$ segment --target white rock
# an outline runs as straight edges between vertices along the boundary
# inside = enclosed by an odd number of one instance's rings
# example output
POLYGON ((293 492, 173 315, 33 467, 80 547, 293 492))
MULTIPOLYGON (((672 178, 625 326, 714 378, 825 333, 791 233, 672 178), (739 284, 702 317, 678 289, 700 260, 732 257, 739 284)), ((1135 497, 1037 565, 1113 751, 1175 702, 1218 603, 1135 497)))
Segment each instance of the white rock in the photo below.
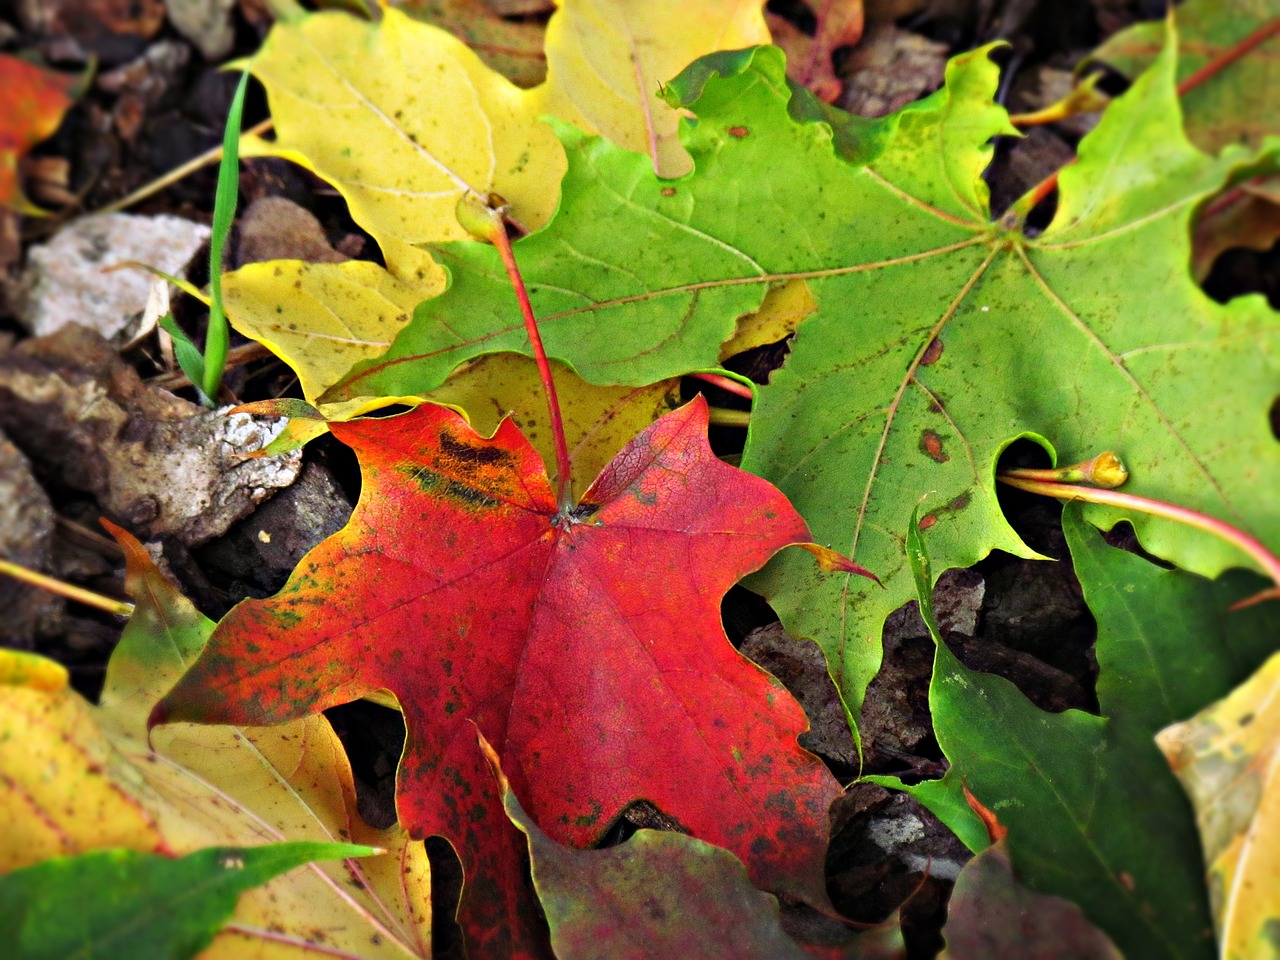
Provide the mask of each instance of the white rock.
POLYGON ((166 0, 169 19, 177 31, 197 46, 208 61, 218 60, 226 56, 233 47, 234 35, 231 13, 237 0, 166 0))
POLYGON ((102 269, 132 259, 178 276, 209 237, 210 227, 170 215, 144 216, 118 213, 80 218, 62 229, 48 243, 32 247, 23 284, 25 296, 19 299, 19 318, 35 336, 49 334, 73 321, 94 329, 109 340, 121 332, 146 308, 152 275, 140 269, 123 269, 105 274, 102 269))

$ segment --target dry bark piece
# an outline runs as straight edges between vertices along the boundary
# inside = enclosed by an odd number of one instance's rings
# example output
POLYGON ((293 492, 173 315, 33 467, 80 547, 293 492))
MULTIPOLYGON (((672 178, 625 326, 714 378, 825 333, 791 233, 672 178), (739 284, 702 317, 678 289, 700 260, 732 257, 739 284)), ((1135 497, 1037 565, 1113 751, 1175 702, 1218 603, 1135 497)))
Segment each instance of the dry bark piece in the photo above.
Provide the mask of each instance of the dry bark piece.
MULTIPOLYGON (((26 456, 0 431, 0 557, 37 571, 47 570, 51 561, 54 515, 49 499, 32 474, 26 456)), ((0 575, 0 645, 30 649, 39 618, 58 603, 49 593, 0 575)))
POLYGON ((88 327, 109 338, 120 334, 145 309, 152 277, 139 269, 125 269, 103 274, 103 269, 128 260, 143 262, 169 274, 180 274, 209 236, 209 227, 177 217, 165 215, 151 217, 128 214, 113 214, 80 218, 58 232, 50 242, 31 248, 17 308, 19 318, 36 337, 51 333, 71 322, 88 327))
MULTIPOLYGON (((933 667, 934 647, 914 601, 894 612, 887 620, 883 634, 884 656, 881 669, 867 689, 859 719, 866 771, 902 773, 905 766, 917 773, 936 775, 941 773, 928 702, 928 689, 933 667)), ((933 596, 935 616, 945 632, 966 639, 978 632, 979 617, 985 596, 985 580, 974 570, 955 569, 942 573, 935 586, 933 596)))
POLYGON ((0 425, 32 460, 39 475, 58 484, 92 494, 106 513, 144 538, 173 536, 189 547, 219 535, 279 489, 289 486, 299 474, 300 451, 279 457, 244 459, 242 453, 270 441, 269 431, 246 416, 210 412, 144 383, 98 334, 72 324, 49 336, 32 339, 0 355, 0 425))
POLYGON ((849 918, 864 922, 879 922, 905 903, 920 904, 938 899, 948 889, 971 854, 946 826, 908 794, 890 792, 874 784, 856 783, 832 807, 832 843, 828 858, 829 882, 833 898, 849 918))
POLYGON ((266 595, 280 589, 306 552, 344 526, 353 510, 327 468, 315 463, 304 465, 297 481, 232 527, 225 536, 210 544, 199 553, 201 566, 222 572, 255 589, 255 595, 266 595))
MULTIPOLYGON (((928 690, 934 655, 933 641, 923 637, 896 635, 886 628, 881 669, 867 688, 858 721, 864 754, 865 772, 901 774, 908 771, 921 774, 940 774, 936 747, 928 749, 933 733, 928 703, 928 690), (933 752, 931 757, 922 754, 933 752)), ((890 624, 900 615, 896 613, 890 617, 890 624)))

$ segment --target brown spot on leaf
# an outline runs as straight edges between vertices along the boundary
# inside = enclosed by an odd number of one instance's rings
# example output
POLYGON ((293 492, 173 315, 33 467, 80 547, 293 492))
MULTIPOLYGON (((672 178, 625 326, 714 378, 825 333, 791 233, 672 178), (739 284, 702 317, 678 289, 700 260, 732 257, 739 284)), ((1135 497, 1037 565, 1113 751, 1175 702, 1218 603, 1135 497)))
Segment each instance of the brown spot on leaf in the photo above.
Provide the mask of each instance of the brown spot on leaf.
POLYGON ((918 525, 919 529, 923 531, 928 529, 937 523, 937 517, 933 515, 926 515, 920 519, 918 525))
POLYGON ((666 197, 670 197, 676 195, 677 191, 674 187, 666 187, 660 191, 662 196, 666 197))
POLYGON ((920 449, 936 462, 941 463, 949 462, 950 457, 944 453, 941 437, 932 429, 922 432, 920 443, 920 449))
POLYGON ((727 131, 730 136, 740 139, 745 138, 749 133, 748 127, 740 126, 729 127, 727 131))
POLYGON ((927 366, 934 364, 940 359, 943 351, 943 344, 940 338, 935 338, 928 344, 920 361, 920 365, 927 366))
POLYGON ((441 452, 451 458, 464 463, 489 465, 510 462, 510 456, 507 452, 494 446, 473 446, 461 441, 450 435, 444 433, 440 439, 441 452))

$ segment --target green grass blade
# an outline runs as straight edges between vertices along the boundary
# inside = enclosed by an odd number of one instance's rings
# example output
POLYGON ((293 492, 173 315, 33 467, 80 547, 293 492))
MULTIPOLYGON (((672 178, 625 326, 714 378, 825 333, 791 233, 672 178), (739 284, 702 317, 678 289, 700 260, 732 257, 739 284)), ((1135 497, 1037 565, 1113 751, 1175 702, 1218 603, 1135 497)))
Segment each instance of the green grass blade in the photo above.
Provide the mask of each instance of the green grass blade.
POLYGON ((166 313, 157 323, 173 340, 175 357, 181 370, 196 387, 200 394, 200 400, 206 406, 212 407, 213 403, 205 394, 203 388, 206 370, 205 359, 198 347, 177 324, 172 313, 166 313))
POLYGON ((210 312, 205 344, 204 378, 201 382, 205 394, 212 404, 220 386, 229 347, 229 331, 222 300, 223 251, 233 222, 237 204, 239 166, 238 151, 243 105, 249 74, 247 68, 242 74, 231 105, 224 134, 223 155, 219 169, 213 217, 210 253, 210 312))

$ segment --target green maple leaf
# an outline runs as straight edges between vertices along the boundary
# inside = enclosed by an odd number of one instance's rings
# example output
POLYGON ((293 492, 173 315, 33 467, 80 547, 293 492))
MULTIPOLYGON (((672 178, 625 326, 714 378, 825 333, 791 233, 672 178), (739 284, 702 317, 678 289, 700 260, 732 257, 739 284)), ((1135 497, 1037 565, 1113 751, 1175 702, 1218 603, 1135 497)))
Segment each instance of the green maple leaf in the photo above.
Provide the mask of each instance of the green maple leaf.
MULTIPOLYGON (((995 70, 984 58, 953 66, 947 90, 903 113, 897 134, 883 153, 852 176, 850 207, 875 216, 882 239, 857 254, 866 271, 813 284, 823 310, 803 326, 787 365, 761 393, 743 466, 776 482, 807 517, 816 535, 879 573, 889 589, 875 593, 852 583, 818 596, 779 563, 758 584, 797 631, 820 639, 851 708, 877 666, 881 617, 904 600, 907 576, 899 532, 919 499, 932 522, 925 537, 940 567, 969 566, 993 548, 1027 554, 999 511, 991 480, 998 454, 1017 437, 1032 437, 1065 464, 1115 449, 1131 468, 1130 492, 1191 507, 1238 524, 1272 545, 1280 538, 1280 514, 1270 488, 1280 471, 1280 448, 1269 430, 1268 413, 1280 379, 1280 321, 1259 296, 1220 306, 1205 296, 1188 273, 1190 223, 1197 205, 1242 171, 1248 156, 1234 150, 1215 160, 1193 148, 1181 133, 1171 46, 1080 146, 1080 162, 1062 171, 1060 204, 1052 224, 1039 237, 985 218, 985 190, 979 179, 989 129, 975 119, 990 111, 973 86, 994 92, 995 70), (970 245, 948 250, 967 231, 970 245)), ((1131 516, 1148 550, 1207 576, 1244 561, 1229 548, 1167 521, 1131 516)), ((1106 529, 1122 518, 1118 511, 1089 508, 1085 516, 1106 529)))
MULTIPOLYGON (((1062 172, 1058 214, 1044 234, 1029 237, 1014 220, 991 222, 982 172, 991 157, 991 137, 1014 132, 993 97, 999 73, 983 49, 952 60, 944 90, 879 122, 821 111, 786 85, 782 53, 770 47, 703 58, 667 87, 667 98, 697 115, 682 132, 697 171, 675 182, 656 179, 640 158, 561 126, 571 164, 560 212, 546 228, 515 245, 551 352, 594 382, 633 382, 713 362, 716 346, 769 283, 806 279, 821 308, 802 325, 787 363, 760 392, 743 464, 781 487, 807 518, 816 537, 878 573, 887 589, 832 578, 816 586, 797 560, 778 560, 754 581, 793 633, 817 639, 853 715, 878 664, 882 618, 913 593, 900 533, 922 497, 937 568, 971 565, 994 548, 1031 556, 1000 513, 991 478, 1000 451, 1017 437, 1036 438, 1064 464, 1113 448, 1132 469, 1129 491, 1218 515, 1274 545, 1280 537, 1280 511, 1272 492, 1280 458, 1267 418, 1280 378, 1278 317, 1256 296, 1218 306, 1201 292, 1189 275, 1189 226, 1198 203, 1238 177, 1275 166, 1275 148, 1259 157, 1235 149, 1213 159, 1193 148, 1180 131, 1173 43, 1081 144, 1080 161, 1062 172)), ((479 245, 455 244, 439 251, 452 272, 452 289, 424 305, 384 359, 356 368, 334 394, 411 393, 435 385, 460 358, 489 350, 526 348, 497 256, 479 245)), ((1243 561, 1228 547, 1159 519, 1132 517, 1146 549, 1207 576, 1243 561)), ((1085 516, 1105 528, 1123 518, 1117 511, 1091 507, 1085 516)))
POLYGON ((249 847, 208 847, 179 858, 126 849, 108 849, 48 859, 0 876, 0 919, 7 946, 19 960, 51 960, 73 956, 102 958, 138 956, 176 960, 200 953, 231 918, 240 895, 311 861, 366 856, 378 852, 375 848, 354 844, 296 841, 249 847))
MULTIPOLYGON (((1186 131, 1194 143, 1207 151, 1216 151, 1233 142, 1258 146, 1267 134, 1278 132, 1277 109, 1280 105, 1280 88, 1275 81, 1275 60, 1265 50, 1248 54, 1182 96, 1186 131)), ((1177 7, 1179 51, 1177 78, 1182 82, 1270 22, 1280 9, 1269 0, 1188 0, 1177 7)), ((1166 43, 1166 26, 1162 20, 1137 23, 1111 36, 1087 59, 1103 61, 1132 77, 1154 62, 1166 43)))
MULTIPOLYGON (((1202 855, 1193 811, 1153 737, 1163 726, 1191 715, 1228 692, 1271 654, 1280 625, 1280 608, 1268 603, 1223 618, 1225 607, 1259 589, 1257 577, 1237 570, 1214 582, 1177 570, 1164 570, 1142 558, 1109 546, 1069 507, 1063 525, 1085 597, 1099 624, 1097 688, 1101 717, 1071 709, 1055 715, 1036 708, 1006 679, 968 669, 942 644, 927 601, 932 581, 921 536, 907 535, 925 617, 937 645, 929 703, 940 744, 951 765, 946 778, 907 788, 977 849, 986 837, 961 798, 962 782, 1009 827, 1008 846, 1020 878, 1036 889, 1072 899, 1113 939, 1127 957, 1206 958, 1214 954, 1202 855)), ((876 781, 901 787, 887 777, 876 781)))

